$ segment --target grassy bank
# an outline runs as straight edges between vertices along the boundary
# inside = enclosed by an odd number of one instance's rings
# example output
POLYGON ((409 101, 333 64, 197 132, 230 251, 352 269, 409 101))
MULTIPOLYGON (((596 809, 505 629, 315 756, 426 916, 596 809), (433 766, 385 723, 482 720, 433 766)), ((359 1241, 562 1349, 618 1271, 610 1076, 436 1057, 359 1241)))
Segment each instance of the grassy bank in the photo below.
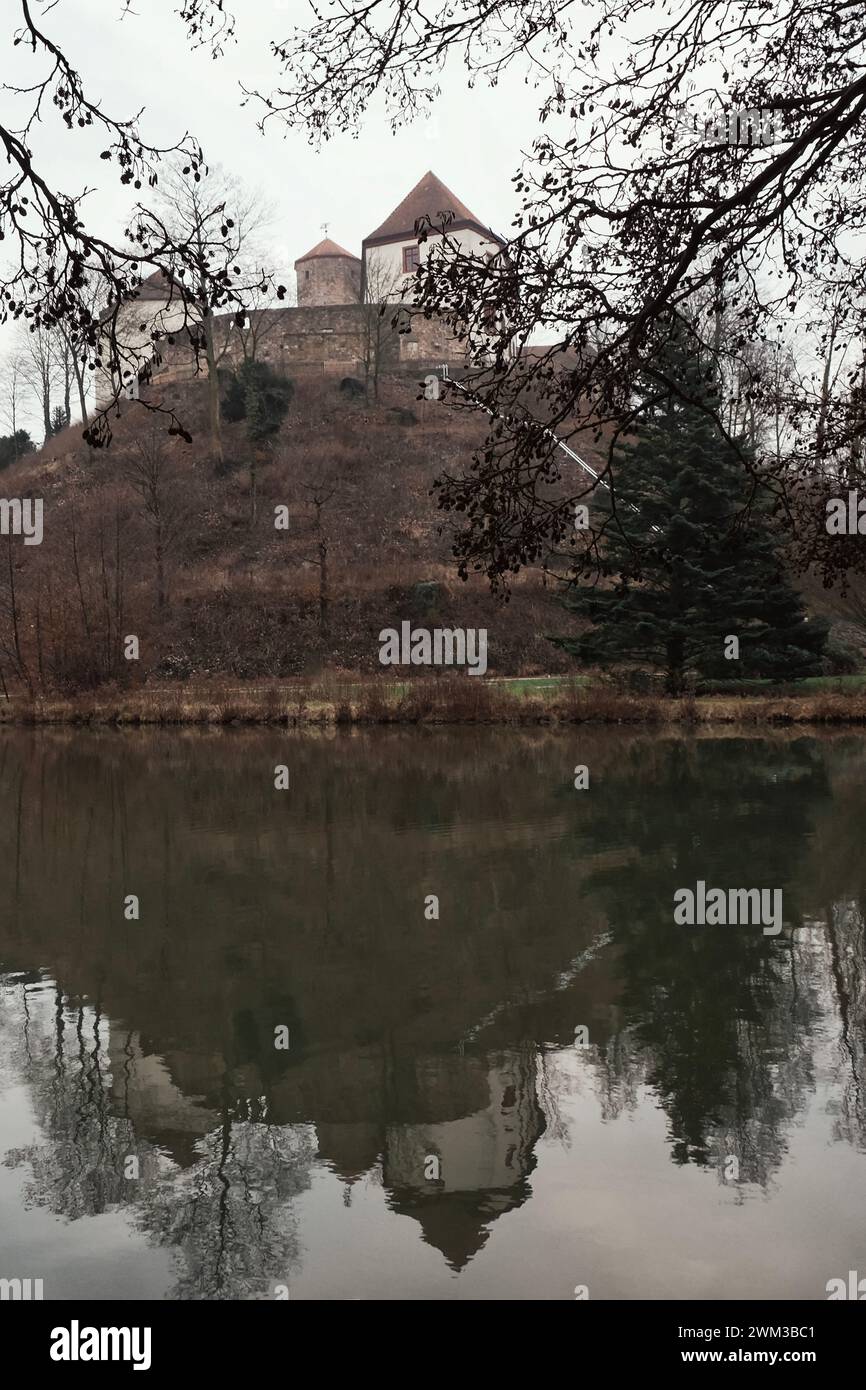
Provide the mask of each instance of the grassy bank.
POLYGON ((308 724, 567 724, 584 723, 646 725, 802 724, 849 725, 866 724, 866 684, 841 686, 828 680, 823 687, 772 693, 692 697, 676 700, 654 694, 638 695, 620 693, 582 678, 561 677, 500 680, 475 679, 465 676, 386 683, 380 680, 311 681, 282 684, 264 682, 148 685, 131 688, 103 688, 96 692, 68 697, 14 695, 0 702, 0 722, 8 724, 224 725, 254 724, 298 726, 308 724))

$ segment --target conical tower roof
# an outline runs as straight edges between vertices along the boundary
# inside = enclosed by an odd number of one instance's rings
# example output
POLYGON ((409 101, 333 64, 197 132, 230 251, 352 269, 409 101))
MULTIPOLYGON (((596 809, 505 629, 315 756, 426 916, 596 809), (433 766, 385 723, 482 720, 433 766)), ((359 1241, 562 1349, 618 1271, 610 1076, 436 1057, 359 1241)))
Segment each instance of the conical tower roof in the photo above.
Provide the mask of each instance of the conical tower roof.
POLYGON ((441 224, 443 214, 453 214, 448 229, 471 228, 499 242, 499 238, 475 216, 473 212, 442 183, 443 182, 429 169, 380 226, 363 240, 365 246, 377 243, 414 237, 416 222, 429 215, 434 226, 441 224))
POLYGON ((325 238, 304 255, 296 260, 295 265, 311 259, 325 257, 341 257, 356 260, 360 259, 328 238, 325 238))

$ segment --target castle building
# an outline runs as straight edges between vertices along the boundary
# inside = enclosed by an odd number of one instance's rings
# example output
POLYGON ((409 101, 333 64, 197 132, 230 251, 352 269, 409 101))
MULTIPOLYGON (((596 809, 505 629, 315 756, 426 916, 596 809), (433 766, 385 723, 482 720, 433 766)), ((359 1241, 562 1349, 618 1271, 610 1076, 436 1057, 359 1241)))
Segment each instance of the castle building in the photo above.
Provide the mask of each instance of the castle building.
POLYGON ((479 255, 495 255, 504 245, 503 240, 483 224, 441 181, 432 171, 428 171, 377 229, 363 240, 363 268, 365 284, 372 298, 378 298, 377 288, 386 288, 398 298, 402 289, 428 255, 431 247, 442 241, 442 232, 432 230, 445 226, 445 235, 462 253, 479 255), (416 228, 423 222, 427 237, 420 245, 416 228))
MULTIPOLYGON (((399 330, 393 324, 405 288, 444 232, 449 242, 467 254, 496 256, 506 244, 429 170, 376 229, 363 239, 360 258, 327 237, 293 263, 297 279, 297 306, 251 311, 251 317, 264 318, 257 355, 287 375, 333 375, 363 377, 370 371, 372 309, 384 305, 395 310, 380 317, 384 329, 376 331, 377 372, 391 372, 446 365, 456 370, 468 366, 466 350, 439 320, 404 316, 399 330), (424 241, 419 243, 419 227, 427 233, 424 241)), ((166 291, 167 279, 159 270, 142 283, 138 297, 123 309, 119 326, 128 357, 138 355, 142 370, 153 358, 153 335, 157 336, 158 361, 152 367, 153 386, 190 378, 197 371, 186 333, 175 331, 183 315, 166 291), (176 341, 166 344, 162 335, 174 333, 176 341)), ((242 359, 240 340, 232 341, 232 315, 216 316, 225 366, 242 359)), ((97 371, 96 390, 97 407, 111 402, 116 388, 111 372, 97 371)), ((206 373, 205 363, 199 360, 198 375, 206 373)))
POLYGON ((355 304, 361 300, 362 261, 326 237, 295 263, 297 282, 297 307, 355 304))

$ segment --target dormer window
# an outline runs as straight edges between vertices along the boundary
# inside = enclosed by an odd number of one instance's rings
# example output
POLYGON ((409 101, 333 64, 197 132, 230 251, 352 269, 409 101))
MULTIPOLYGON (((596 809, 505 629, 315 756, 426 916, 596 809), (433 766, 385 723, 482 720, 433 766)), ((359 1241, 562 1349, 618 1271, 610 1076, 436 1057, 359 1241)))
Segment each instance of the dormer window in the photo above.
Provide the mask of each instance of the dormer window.
POLYGON ((403 273, 413 273, 418 267, 420 263, 420 249, 417 245, 409 246, 403 248, 403 273))

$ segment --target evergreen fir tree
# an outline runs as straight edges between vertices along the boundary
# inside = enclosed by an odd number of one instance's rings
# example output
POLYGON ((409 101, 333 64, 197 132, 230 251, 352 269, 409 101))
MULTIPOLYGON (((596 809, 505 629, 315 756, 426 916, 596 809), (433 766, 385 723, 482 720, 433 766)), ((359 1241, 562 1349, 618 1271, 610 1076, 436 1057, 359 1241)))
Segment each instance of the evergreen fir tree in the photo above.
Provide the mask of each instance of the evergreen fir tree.
POLYGON ((224 418, 231 422, 246 420, 247 436, 251 442, 261 443, 278 432, 293 396, 294 388, 290 380, 279 375, 265 362, 245 361, 230 381, 222 406, 224 418))
POLYGON ((36 447, 27 430, 19 429, 13 434, 0 437, 0 469, 7 467, 25 455, 34 451, 36 447))
MULTIPOLYGON (((769 678, 779 682, 819 673, 827 623, 807 618, 801 598, 788 581, 779 551, 779 541, 766 500, 755 500, 749 513, 741 520, 752 484, 739 457, 705 412, 671 392, 660 402, 657 396, 640 411, 634 439, 619 449, 612 468, 616 517, 609 517, 605 532, 605 573, 614 578, 611 587, 576 585, 565 605, 593 625, 581 637, 553 639, 584 662, 602 666, 630 663, 663 671, 667 693, 681 695, 691 675, 700 680, 769 678), (726 638, 738 638, 739 659, 726 659, 726 638)), ((696 375, 700 370, 681 346, 670 343, 663 354, 667 380, 696 375)), ((713 382, 703 383, 706 393, 714 391, 713 382)), ((610 510, 610 498, 600 504, 610 510)))

